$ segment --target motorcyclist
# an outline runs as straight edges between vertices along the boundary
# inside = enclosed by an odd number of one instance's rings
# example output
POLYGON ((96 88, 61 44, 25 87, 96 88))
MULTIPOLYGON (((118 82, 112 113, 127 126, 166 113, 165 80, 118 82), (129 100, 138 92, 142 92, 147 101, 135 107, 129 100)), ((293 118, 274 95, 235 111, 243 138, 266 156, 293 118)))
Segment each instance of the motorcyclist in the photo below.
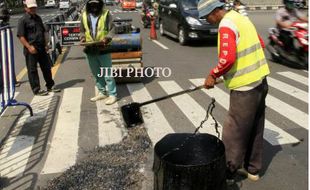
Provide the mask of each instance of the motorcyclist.
POLYGON ((143 24, 148 25, 149 25, 151 21, 149 17, 148 19, 148 15, 151 9, 152 11, 153 9, 154 15, 150 15, 153 16, 151 17, 158 18, 158 6, 159 6, 157 2, 155 1, 156 2, 149 0, 143 0, 143 2, 141 14, 141 20, 143 24))
POLYGON ((286 6, 284 8, 280 8, 276 13, 276 21, 277 27, 279 31, 279 38, 284 44, 285 49, 290 53, 293 47, 293 38, 291 37, 291 33, 289 30, 293 23, 298 22, 308 22, 308 19, 306 15, 305 15, 295 7, 299 6, 297 4, 300 2, 297 0, 283 0, 283 4, 286 6))

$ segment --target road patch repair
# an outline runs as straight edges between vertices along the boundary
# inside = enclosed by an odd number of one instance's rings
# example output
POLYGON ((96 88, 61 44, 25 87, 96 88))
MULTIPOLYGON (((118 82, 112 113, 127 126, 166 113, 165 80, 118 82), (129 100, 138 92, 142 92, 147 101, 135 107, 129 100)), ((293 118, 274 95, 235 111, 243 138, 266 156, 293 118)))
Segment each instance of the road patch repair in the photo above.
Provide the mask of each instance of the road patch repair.
MULTIPOLYGON (((219 138, 218 124, 211 112, 215 107, 215 99, 212 97, 212 101, 209 105, 204 119, 193 133, 172 133, 165 135, 154 147, 154 161, 153 165, 154 181, 154 190, 161 190, 198 189, 213 189, 222 190, 226 189, 225 176, 226 163, 223 143, 219 138), (199 130, 210 116, 213 119, 218 137, 208 134, 200 134, 199 130)), ((128 135, 119 143, 96 148, 92 151, 80 162, 73 166, 50 182, 45 189, 52 190, 74 189, 78 190, 87 189, 131 190, 146 189, 150 189, 151 187, 145 188, 147 181, 151 181, 152 175, 148 175, 147 167, 153 152, 153 148, 152 144, 142 120, 140 124, 134 126, 128 125, 128 135)), ((175 96, 194 91, 196 88, 176 93, 153 100, 159 101, 168 97, 175 96)))
POLYGON ((151 152, 152 144, 144 128, 142 126, 129 129, 128 134, 121 142, 117 144, 107 145, 103 147, 97 147, 92 151, 80 162, 63 173, 63 174, 49 182, 49 183, 45 189, 54 190, 59 190, 72 189, 76 190, 89 189, 133 190, 142 189, 144 179, 145 181, 144 170, 145 164, 151 152))

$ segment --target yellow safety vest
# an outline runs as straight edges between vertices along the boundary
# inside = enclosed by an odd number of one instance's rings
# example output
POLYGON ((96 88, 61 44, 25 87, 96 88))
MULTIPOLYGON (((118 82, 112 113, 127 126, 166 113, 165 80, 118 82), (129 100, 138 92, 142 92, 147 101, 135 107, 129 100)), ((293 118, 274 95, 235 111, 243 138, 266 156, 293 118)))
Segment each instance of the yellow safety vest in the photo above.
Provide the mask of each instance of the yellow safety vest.
POLYGON ((99 41, 103 40, 104 38, 108 33, 108 31, 106 27, 105 29, 105 24, 107 16, 109 12, 109 10, 103 9, 103 13, 99 18, 97 22, 97 28, 95 40, 93 37, 91 33, 90 29, 88 25, 88 16, 85 10, 82 15, 82 21, 85 28, 85 38, 86 42, 90 42, 99 41))
MULTIPOLYGON (((230 11, 224 15, 224 19, 228 19, 232 21, 236 26, 239 33, 239 42, 237 45, 237 53, 236 60, 233 66, 224 76, 224 80, 225 86, 229 89, 234 89, 251 84, 252 83, 260 80, 270 73, 268 65, 255 28, 248 18, 234 11, 230 11)), ((220 44, 220 39, 218 34, 218 44, 220 44)), ((218 47, 218 51, 220 50, 218 47)))

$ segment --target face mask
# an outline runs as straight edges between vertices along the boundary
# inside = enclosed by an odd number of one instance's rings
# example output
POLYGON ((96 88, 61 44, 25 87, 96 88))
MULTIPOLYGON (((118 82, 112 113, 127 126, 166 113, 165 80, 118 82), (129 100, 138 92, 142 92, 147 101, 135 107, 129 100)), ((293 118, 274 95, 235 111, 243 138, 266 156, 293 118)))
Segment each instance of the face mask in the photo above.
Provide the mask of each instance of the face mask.
POLYGON ((98 12, 100 11, 98 6, 100 5, 96 3, 97 4, 91 4, 89 9, 91 13, 96 14, 100 13, 98 12))

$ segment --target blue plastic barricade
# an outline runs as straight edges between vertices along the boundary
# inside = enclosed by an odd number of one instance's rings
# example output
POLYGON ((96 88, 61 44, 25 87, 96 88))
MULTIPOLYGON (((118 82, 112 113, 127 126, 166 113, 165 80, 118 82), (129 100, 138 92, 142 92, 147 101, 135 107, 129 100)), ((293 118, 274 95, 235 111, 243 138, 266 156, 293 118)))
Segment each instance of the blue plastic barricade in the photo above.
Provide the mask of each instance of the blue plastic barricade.
POLYGON ((15 78, 14 57, 13 34, 10 26, 6 26, 4 27, 0 27, 0 53, 1 51, 0 60, 0 98, 1 102, 0 113, 1 115, 7 107, 10 106, 18 106, 20 105, 25 106, 29 109, 31 117, 32 115, 33 117, 33 112, 31 106, 26 103, 22 102, 18 102, 14 99, 15 91, 15 78))

